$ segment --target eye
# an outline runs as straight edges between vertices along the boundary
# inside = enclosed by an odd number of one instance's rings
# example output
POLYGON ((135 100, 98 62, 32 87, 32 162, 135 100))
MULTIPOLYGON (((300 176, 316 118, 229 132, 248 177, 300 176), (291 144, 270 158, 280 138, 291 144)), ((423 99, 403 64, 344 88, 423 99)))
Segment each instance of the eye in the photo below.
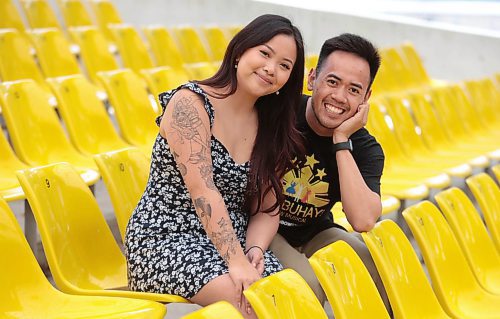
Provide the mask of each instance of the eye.
POLYGON ((328 79, 326 82, 330 85, 333 86, 337 84, 337 81, 334 79, 330 79, 332 78, 328 79))
POLYGON ((281 66, 283 68, 287 70, 291 70, 291 66, 290 65, 286 63, 282 63, 281 66))
POLYGON ((264 50, 260 50, 261 55, 265 57, 269 57, 271 55, 266 51, 264 50))
POLYGON ((356 87, 352 87, 348 90, 350 90, 350 92, 356 95, 360 94, 360 90, 356 87))

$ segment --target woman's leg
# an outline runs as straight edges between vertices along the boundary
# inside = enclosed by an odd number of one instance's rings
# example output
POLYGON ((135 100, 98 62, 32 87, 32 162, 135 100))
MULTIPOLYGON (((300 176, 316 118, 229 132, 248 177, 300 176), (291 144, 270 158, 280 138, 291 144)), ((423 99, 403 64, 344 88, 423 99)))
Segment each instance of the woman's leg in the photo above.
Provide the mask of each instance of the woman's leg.
POLYGON ((258 319, 252 308, 249 314, 245 308, 246 303, 245 299, 241 304, 241 308, 237 306, 241 296, 237 296, 236 288, 229 274, 224 274, 210 281, 195 295, 189 300, 192 302, 204 306, 223 300, 230 303, 241 312, 245 319, 258 319))

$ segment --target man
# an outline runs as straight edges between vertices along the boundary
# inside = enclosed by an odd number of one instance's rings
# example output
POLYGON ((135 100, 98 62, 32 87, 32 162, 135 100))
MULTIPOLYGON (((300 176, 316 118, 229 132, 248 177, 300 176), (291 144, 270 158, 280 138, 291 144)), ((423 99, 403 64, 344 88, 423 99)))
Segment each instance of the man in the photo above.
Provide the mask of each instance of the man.
POLYGON ((371 93, 371 86, 380 65, 380 57, 375 47, 364 38, 351 34, 343 34, 328 40, 323 44, 316 69, 311 69, 308 76, 308 89, 312 91, 312 97, 304 96, 302 106, 298 113, 297 127, 305 137, 306 158, 302 162, 298 160, 298 167, 285 175, 283 192, 286 199, 280 210, 281 220, 279 230, 270 247, 284 266, 298 271, 306 280, 317 295, 320 302, 324 303, 325 295, 307 259, 320 249, 338 240, 343 240, 350 244, 361 258, 371 274, 388 309, 387 297, 376 268, 367 248, 359 236, 349 233, 339 225, 335 224, 330 210, 337 201, 341 201, 346 217, 356 232, 370 231, 381 214, 380 183, 384 162, 384 155, 381 147, 375 139, 364 127, 367 121, 369 105, 367 103, 371 93))

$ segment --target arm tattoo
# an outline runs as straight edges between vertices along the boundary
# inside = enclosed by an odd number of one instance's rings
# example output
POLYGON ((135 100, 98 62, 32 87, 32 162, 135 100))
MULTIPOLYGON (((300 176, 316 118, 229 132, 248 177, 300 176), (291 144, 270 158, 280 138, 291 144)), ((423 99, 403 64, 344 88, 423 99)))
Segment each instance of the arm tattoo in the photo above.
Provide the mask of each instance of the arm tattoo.
POLYGON ((228 263, 231 257, 235 255, 237 251, 237 246, 239 243, 231 226, 231 222, 223 217, 216 223, 220 226, 220 231, 214 231, 211 233, 211 237, 214 244, 221 252, 221 255, 225 262, 228 263))
POLYGON ((209 130, 204 126, 200 117, 194 105, 193 97, 185 98, 187 97, 181 97, 174 105, 171 126, 176 132, 180 138, 182 144, 186 141, 190 144, 191 150, 189 158, 189 162, 195 164, 207 161, 210 154, 210 139, 209 130))
POLYGON ((178 162, 179 154, 177 154, 174 150, 173 152, 173 156, 175 160, 177 163, 178 168, 180 172, 183 177, 187 174, 187 169, 186 165, 183 164, 178 162))
POLYGON ((210 204, 205 197, 199 197, 194 200, 194 207, 200 211, 200 218, 203 220, 201 221, 205 220, 205 224, 209 222, 212 214, 212 209, 210 204))
POLYGON ((212 177, 213 171, 212 165, 207 165, 206 163, 202 163, 199 167, 200 173, 202 177, 205 182, 206 186, 210 189, 215 190, 217 189, 215 185, 212 177))

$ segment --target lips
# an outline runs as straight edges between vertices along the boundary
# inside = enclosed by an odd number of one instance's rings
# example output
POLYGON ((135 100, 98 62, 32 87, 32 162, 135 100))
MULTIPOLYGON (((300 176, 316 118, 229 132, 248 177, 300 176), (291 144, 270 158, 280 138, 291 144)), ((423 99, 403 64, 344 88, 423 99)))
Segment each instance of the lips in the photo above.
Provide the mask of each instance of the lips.
POLYGON ((262 81, 270 85, 273 85, 273 82, 268 78, 259 74, 260 73, 255 73, 262 81))
POLYGON ((344 113, 345 111, 345 109, 332 105, 334 104, 325 103, 325 108, 328 113, 333 114, 340 115, 344 113))

